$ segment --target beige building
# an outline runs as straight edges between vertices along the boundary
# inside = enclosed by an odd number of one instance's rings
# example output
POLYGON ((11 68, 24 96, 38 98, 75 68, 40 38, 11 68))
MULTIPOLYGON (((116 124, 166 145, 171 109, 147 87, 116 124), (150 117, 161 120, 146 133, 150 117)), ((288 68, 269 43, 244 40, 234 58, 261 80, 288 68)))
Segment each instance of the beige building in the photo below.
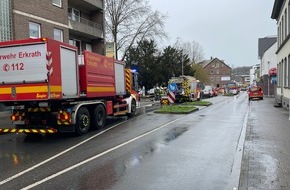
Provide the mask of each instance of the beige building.
POLYGON ((276 98, 276 102, 280 105, 288 109, 289 109, 290 91, 290 63, 290 0, 275 0, 271 16, 271 18, 277 20, 277 52, 276 50, 277 58, 277 79, 276 98))
POLYGON ((203 68, 205 69, 209 79, 209 84, 206 84, 216 87, 221 87, 224 85, 228 84, 232 79, 231 72, 232 74, 232 69, 221 60, 217 58, 212 58, 209 60, 205 60, 199 64, 202 64, 203 68))
POLYGON ((30 38, 49 37, 78 47, 80 54, 83 50, 87 50, 103 54, 105 53, 104 38, 104 5, 103 0, 37 0, 39 1, 31 0, 0 0, 0 11, 1 15, 0 20, 0 41, 4 41, 30 38))

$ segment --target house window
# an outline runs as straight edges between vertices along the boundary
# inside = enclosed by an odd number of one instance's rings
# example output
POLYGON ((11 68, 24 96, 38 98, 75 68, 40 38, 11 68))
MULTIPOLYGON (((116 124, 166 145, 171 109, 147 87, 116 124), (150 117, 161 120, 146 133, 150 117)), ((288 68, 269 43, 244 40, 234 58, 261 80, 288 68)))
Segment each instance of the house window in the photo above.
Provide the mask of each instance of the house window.
POLYGON ((288 55, 288 60, 287 60, 288 62, 287 66, 288 64, 288 87, 290 87, 290 76, 289 78, 290 72, 290 64, 289 66, 290 62, 290 55, 288 55))
POLYGON ((215 71, 211 70, 211 74, 214 74, 214 72, 215 71))
POLYGON ((287 87, 288 85, 288 80, 287 65, 287 58, 285 58, 284 61, 284 69, 283 67, 284 73, 284 77, 283 75, 284 79, 284 85, 282 86, 287 87))
POLYGON ((68 8, 69 18, 70 19, 74 21, 80 22, 80 11, 76 9, 72 8, 68 8))
POLYGON ((90 44, 86 44, 86 49, 87 51, 91 51, 92 53, 92 45, 90 44))
MULTIPOLYGON (((290 8, 290 1, 288 4, 288 10, 287 19, 288 17, 287 22, 288 29, 287 36, 290 31, 290 16, 289 12, 290 8)), ((285 11, 286 13, 286 10, 285 11)))
POLYGON ((81 55, 82 49, 81 45, 81 41, 76 39, 69 39, 69 44, 77 47, 78 49, 78 54, 81 55))
POLYGON ((279 40, 280 44, 279 42, 280 46, 282 44, 282 40, 281 29, 281 21, 279 24, 279 35, 278 33, 279 37, 279 40))
POLYGON ((282 87, 283 83, 282 85, 283 79, 283 69, 282 71, 283 63, 283 58, 279 65, 279 76, 278 74, 279 78, 279 84, 278 85, 282 87))
POLYGON ((285 40, 284 31, 284 16, 282 16, 282 22, 281 20, 282 27, 281 31, 282 30, 281 32, 282 42, 285 40))
POLYGON ((216 70, 216 74, 219 74, 219 70, 216 70))
POLYGON ((223 74, 226 74, 226 72, 227 71, 223 70, 223 74))
POLYGON ((0 18, 0 41, 7 41, 12 40, 12 34, 13 36, 12 29, 12 21, 11 6, 11 1, 9 0, 1 0, 0 7, 1 7, 0 10, 1 17, 0 18))
POLYGON ((285 28, 284 26, 285 32, 285 38, 286 38, 288 33, 287 30, 287 23, 288 25, 287 20, 287 11, 286 9, 284 13, 285 15, 285 28))
POLYGON ((41 37, 40 24, 35 23, 33 22, 29 22, 29 37, 32 38, 39 38, 41 37))
POLYGON ((63 42, 63 31, 59 29, 54 28, 54 39, 59 41, 62 42, 63 42))
POLYGON ((52 4, 59 7, 62 7, 62 0, 52 0, 52 4))

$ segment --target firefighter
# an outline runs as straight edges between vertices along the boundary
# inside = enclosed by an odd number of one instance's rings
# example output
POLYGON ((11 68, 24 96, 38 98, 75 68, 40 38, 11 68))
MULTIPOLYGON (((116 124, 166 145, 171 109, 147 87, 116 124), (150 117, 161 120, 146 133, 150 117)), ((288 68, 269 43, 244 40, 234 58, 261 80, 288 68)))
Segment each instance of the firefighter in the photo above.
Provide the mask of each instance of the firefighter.
POLYGON ((154 101, 159 101, 161 97, 161 92, 159 87, 156 87, 154 90, 154 101))

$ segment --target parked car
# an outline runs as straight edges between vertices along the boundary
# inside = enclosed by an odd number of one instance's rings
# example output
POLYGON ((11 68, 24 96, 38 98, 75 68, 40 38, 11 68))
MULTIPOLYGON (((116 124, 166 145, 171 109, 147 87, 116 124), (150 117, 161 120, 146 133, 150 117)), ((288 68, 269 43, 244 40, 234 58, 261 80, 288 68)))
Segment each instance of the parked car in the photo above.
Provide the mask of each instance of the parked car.
POLYGON ((213 97, 213 87, 211 86, 206 85, 202 91, 202 97, 205 98, 205 97, 209 98, 213 97))
POLYGON ((154 95, 158 94, 159 95, 164 94, 165 89, 162 87, 153 87, 155 88, 151 88, 151 89, 147 91, 147 95, 153 96, 154 95))
MULTIPOLYGON (((152 88, 149 90, 147 92, 148 95, 154 95, 155 93, 155 91, 156 87, 155 87, 153 88, 152 88)), ((159 89, 158 86, 157 89, 159 89)))
POLYGON ((263 100, 263 92, 262 87, 258 86, 251 86, 248 90, 248 96, 249 100, 255 99, 259 99, 263 100))

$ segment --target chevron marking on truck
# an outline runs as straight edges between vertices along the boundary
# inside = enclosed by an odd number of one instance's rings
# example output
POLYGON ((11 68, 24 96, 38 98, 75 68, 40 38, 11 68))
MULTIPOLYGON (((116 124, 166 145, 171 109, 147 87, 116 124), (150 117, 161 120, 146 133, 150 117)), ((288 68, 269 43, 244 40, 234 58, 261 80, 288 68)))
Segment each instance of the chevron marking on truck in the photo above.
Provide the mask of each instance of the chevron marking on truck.
POLYGON ((46 64, 48 72, 48 76, 50 76, 51 75, 53 71, 53 67, 51 67, 52 61, 52 52, 49 52, 49 50, 46 54, 46 56, 47 64, 46 64))
POLYGON ((48 108, 28 108, 28 112, 50 112, 51 110, 51 109, 47 107, 48 108))
POLYGON ((43 133, 41 134, 50 133, 57 133, 57 130, 55 129, 0 129, 0 133, 43 133))
POLYGON ((130 92, 131 90, 131 79, 130 74, 131 74, 129 69, 127 69, 125 70, 126 74, 126 90, 130 92))
POLYGON ((71 120, 69 121, 57 120, 57 124, 60 125, 70 125, 71 124, 71 120))
POLYGON ((25 112, 14 112, 14 114, 13 112, 14 116, 20 116, 24 117, 25 116, 25 112))

